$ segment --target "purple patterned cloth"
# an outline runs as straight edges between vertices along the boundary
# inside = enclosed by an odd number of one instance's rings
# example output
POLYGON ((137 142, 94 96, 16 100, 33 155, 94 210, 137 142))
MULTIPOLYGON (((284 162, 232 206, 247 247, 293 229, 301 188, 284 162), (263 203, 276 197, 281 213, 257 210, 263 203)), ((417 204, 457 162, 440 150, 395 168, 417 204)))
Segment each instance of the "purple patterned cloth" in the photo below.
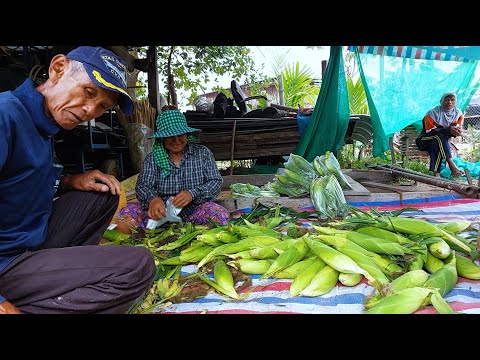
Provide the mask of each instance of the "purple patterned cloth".
MULTIPOLYGON (((190 222, 194 224, 209 225, 208 219, 222 225, 226 225, 230 218, 230 212, 222 206, 212 201, 208 201, 191 209, 189 213, 184 213, 183 211, 179 214, 184 222, 190 222)), ((132 203, 124 206, 119 212, 117 217, 117 221, 122 221, 132 226, 138 227, 140 229, 145 229, 149 218, 147 214, 148 210, 142 210, 140 203, 132 203)))

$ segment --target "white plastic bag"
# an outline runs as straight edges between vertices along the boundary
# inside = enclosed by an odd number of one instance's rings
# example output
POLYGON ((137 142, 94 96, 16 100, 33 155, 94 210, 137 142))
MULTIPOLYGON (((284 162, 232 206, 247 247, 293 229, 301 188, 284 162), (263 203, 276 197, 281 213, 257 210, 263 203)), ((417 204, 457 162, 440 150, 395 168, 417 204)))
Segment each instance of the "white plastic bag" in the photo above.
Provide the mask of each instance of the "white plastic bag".
POLYGON ((147 229, 155 229, 159 227, 163 224, 167 222, 178 222, 181 224, 183 223, 181 218, 178 215, 182 209, 183 208, 178 208, 173 205, 171 199, 173 198, 169 198, 166 203, 166 216, 163 218, 157 221, 158 220, 149 219, 146 226, 147 229))

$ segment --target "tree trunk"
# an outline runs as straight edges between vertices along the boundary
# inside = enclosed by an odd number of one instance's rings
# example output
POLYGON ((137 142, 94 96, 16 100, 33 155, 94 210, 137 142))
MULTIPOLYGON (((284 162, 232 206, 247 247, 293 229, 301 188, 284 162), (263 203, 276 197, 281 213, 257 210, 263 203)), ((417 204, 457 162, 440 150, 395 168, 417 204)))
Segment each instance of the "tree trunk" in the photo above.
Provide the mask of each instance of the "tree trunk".
POLYGON ((175 88, 174 79, 174 78, 171 67, 171 62, 175 46, 172 46, 170 52, 168 60, 167 70, 168 76, 167 80, 168 92, 168 100, 167 98, 168 103, 174 105, 178 107, 177 96, 175 88))

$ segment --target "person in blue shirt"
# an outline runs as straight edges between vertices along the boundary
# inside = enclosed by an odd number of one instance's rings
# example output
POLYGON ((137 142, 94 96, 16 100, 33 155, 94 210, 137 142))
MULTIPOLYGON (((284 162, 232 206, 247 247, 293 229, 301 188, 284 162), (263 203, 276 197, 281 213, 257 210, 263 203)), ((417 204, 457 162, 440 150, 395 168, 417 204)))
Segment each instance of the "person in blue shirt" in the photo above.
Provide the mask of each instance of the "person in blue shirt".
POLYGON ((123 59, 101 47, 80 46, 67 54, 56 54, 50 62, 47 81, 38 86, 30 79, 26 79, 17 89, 0 93, 0 314, 29 313, 127 313, 145 294, 152 285, 156 269, 152 254, 147 249, 130 246, 97 246, 110 222, 119 204, 120 184, 114 177, 95 170, 71 176, 63 176, 53 161, 53 136, 62 128, 67 130, 99 116, 116 105, 128 116, 133 110, 133 101, 127 93, 127 66, 123 59), (67 191, 54 200, 55 188, 58 184, 67 191))

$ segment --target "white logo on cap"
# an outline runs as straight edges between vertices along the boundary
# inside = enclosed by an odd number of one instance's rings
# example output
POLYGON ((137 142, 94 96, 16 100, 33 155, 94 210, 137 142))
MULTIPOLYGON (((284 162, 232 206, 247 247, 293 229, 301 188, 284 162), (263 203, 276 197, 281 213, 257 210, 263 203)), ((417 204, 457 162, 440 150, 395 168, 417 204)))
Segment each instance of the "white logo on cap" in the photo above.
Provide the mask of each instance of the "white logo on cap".
POLYGON ((105 65, 110 71, 121 83, 124 89, 125 88, 127 87, 126 71, 126 68, 124 64, 120 63, 117 59, 107 55, 102 55, 101 57, 105 65))

